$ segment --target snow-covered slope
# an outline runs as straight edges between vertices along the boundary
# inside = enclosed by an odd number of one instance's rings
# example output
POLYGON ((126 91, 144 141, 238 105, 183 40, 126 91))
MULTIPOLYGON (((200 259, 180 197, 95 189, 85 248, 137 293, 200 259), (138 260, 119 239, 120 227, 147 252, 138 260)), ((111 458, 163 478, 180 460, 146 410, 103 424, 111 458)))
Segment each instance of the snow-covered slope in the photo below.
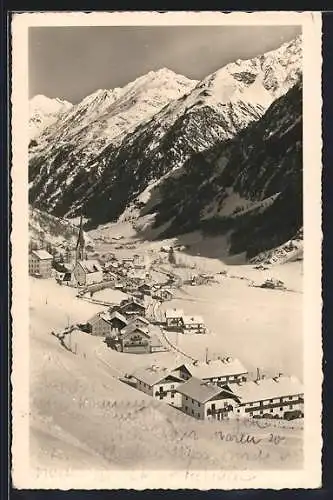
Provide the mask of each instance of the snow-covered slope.
POLYGON ((49 164, 53 161, 59 151, 68 151, 67 160, 73 160, 73 164, 78 163, 82 166, 86 165, 88 161, 95 158, 107 144, 119 144, 124 136, 131 131, 140 123, 148 119, 172 100, 176 99, 194 87, 197 82, 176 74, 165 67, 158 71, 149 73, 140 77, 121 88, 117 88, 109 90, 99 89, 71 108, 66 115, 46 129, 36 145, 31 151, 31 155, 38 158, 40 154, 48 158, 49 164))
POLYGON ((168 237, 201 228, 214 234, 227 234, 231 232, 230 245, 231 254, 245 252, 249 258, 283 244, 294 236, 303 224, 302 219, 302 86, 300 82, 272 104, 263 117, 227 143, 221 144, 210 150, 192 157, 187 163, 182 171, 171 176, 159 187, 159 202, 149 210, 155 214, 155 226, 168 225, 162 236, 168 237))
MULTIPOLYGON (((78 225, 75 225, 70 221, 66 219, 60 219, 35 208, 29 207, 29 237, 31 241, 37 243, 38 247, 42 243, 47 244, 60 249, 71 248, 75 248, 77 240, 79 228, 78 225)), ((85 244, 93 246, 93 242, 89 236, 84 232, 85 244)))
POLYGON ((31 140, 36 140, 43 132, 46 128, 55 122, 65 113, 72 108, 72 104, 67 101, 56 98, 55 99, 51 99, 43 95, 35 95, 29 102, 29 112, 30 116, 29 121, 29 135, 31 140))

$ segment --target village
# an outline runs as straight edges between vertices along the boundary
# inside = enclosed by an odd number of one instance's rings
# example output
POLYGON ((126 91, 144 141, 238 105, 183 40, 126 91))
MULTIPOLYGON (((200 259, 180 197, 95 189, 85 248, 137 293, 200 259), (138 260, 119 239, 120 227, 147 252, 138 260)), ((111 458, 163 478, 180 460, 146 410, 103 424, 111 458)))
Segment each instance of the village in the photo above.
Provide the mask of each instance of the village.
MULTIPOLYGON (((45 249, 31 249, 29 256, 29 274, 40 279, 54 279, 59 287, 70 287, 76 289, 78 299, 101 306, 101 310, 82 323, 69 323, 65 329, 51 332, 66 349, 76 354, 77 345, 80 341, 80 332, 98 339, 118 356, 133 355, 131 367, 117 375, 119 380, 156 400, 161 401, 198 420, 227 420, 231 418, 255 418, 293 420, 304 417, 304 392, 302 384, 296 376, 280 372, 274 376, 268 376, 258 368, 254 377, 243 362, 231 353, 212 356, 207 346, 204 359, 199 359, 180 348, 178 338, 201 339, 202 344, 212 333, 205 323, 204 317, 168 305, 182 285, 196 286, 205 285, 216 281, 216 277, 209 273, 194 273, 184 280, 173 269, 172 265, 165 266, 163 258, 157 262, 134 252, 121 258, 110 252, 106 259, 88 257, 82 227, 82 218, 73 261, 54 266, 54 257, 45 249), (159 363, 149 363, 149 356, 169 353, 167 360, 161 357, 159 363), (74 347, 71 338, 76 331, 76 343, 74 347), (119 294, 119 302, 113 301, 115 293, 119 294), (135 363, 139 355, 145 362, 135 363)), ((173 249, 163 247, 161 251, 170 265, 174 262, 173 249)))

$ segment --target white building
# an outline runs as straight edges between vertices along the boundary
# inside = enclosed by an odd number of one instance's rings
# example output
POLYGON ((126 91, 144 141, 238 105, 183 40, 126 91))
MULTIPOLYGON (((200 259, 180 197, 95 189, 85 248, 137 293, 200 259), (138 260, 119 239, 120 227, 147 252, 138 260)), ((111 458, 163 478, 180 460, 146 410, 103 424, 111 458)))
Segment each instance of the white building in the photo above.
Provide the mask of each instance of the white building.
POLYGON ((177 309, 173 308, 175 309, 169 309, 165 312, 165 316, 166 328, 177 329, 181 328, 182 324, 182 318, 184 315, 184 313, 182 309, 177 309))
POLYGON ((80 286, 88 285, 96 283, 99 283, 103 281, 103 271, 100 263, 96 260, 90 259, 92 260, 78 260, 75 265, 74 270, 74 275, 77 282, 80 286))
POLYGON ((153 365, 154 366, 140 369, 133 374, 133 376, 136 380, 138 390, 139 389, 157 400, 166 402, 171 405, 177 407, 181 407, 181 396, 177 390, 178 386, 184 381, 170 370, 172 369, 158 367, 153 365))
POLYGON ((42 250, 32 250, 29 255, 29 274, 36 276, 42 277, 43 278, 47 278, 51 277, 53 256, 45 250, 41 249, 42 250))
POLYGON ((205 362, 195 362, 192 364, 183 364, 177 368, 177 372, 181 378, 186 380, 192 377, 195 377, 204 381, 210 381, 215 383, 228 384, 233 384, 247 380, 248 372, 241 362, 235 358, 229 357, 205 362))
POLYGON ((193 377, 182 384, 179 385, 177 389, 181 396, 181 408, 183 412, 193 417, 201 420, 212 419, 221 420, 235 414, 234 413, 234 409, 238 406, 238 400, 236 395, 227 388, 220 387, 215 384, 193 377))
POLYGON ((200 334, 204 334, 207 333, 207 329, 204 322, 203 318, 200 316, 189 316, 183 315, 181 319, 182 332, 185 334, 190 333, 200 334))
POLYGON ((234 392, 240 400, 239 406, 236 411, 241 416, 251 417, 256 416, 270 418, 288 418, 293 414, 301 417, 304 413, 304 388, 300 381, 295 377, 283 376, 272 378, 255 381, 250 381, 233 387, 234 392))

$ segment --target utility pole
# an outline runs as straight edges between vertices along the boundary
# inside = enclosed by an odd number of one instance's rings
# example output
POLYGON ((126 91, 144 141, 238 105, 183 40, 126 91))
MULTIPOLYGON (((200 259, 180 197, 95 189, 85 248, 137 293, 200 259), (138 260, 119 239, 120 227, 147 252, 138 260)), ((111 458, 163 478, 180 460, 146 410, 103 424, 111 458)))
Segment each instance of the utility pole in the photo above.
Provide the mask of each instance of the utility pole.
POLYGON ((208 364, 208 347, 206 347, 206 354, 205 359, 206 357, 205 361, 206 359, 206 364, 208 364))

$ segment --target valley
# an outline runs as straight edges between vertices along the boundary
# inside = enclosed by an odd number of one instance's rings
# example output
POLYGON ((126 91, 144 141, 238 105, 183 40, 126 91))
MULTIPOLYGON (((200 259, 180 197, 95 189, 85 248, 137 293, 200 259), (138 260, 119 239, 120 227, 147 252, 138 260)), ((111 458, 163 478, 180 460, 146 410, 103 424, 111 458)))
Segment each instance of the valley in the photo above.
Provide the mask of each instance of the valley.
MULTIPOLYGON (((104 307, 76 298, 76 288, 59 286, 54 279, 44 280, 30 278, 30 356, 32 369, 30 378, 31 430, 32 464, 41 470, 49 467, 91 469, 162 469, 170 466, 170 456, 173 469, 219 468, 274 469, 300 468, 302 463, 302 422, 280 421, 249 425, 246 421, 204 422, 197 421, 121 382, 118 378, 142 366, 156 364, 164 367, 186 359, 176 351, 142 355, 119 353, 107 347, 101 338, 77 331, 71 335, 72 353, 63 348, 51 333, 75 322, 83 322, 104 307), (246 445, 229 442, 222 444, 215 437, 221 431, 237 435, 243 432, 262 439, 260 446, 246 445), (264 442, 271 432, 284 438, 283 447, 264 442)), ((249 266, 229 266, 209 258, 188 256, 187 265, 198 266, 198 258, 204 270, 223 269, 230 277, 221 276, 219 283, 205 286, 185 286, 177 291, 173 301, 161 307, 182 307, 187 314, 201 314, 207 322, 209 333, 203 336, 167 333, 167 337, 176 348, 200 360, 204 360, 207 347, 212 359, 219 355, 232 355, 241 358, 253 374, 258 366, 269 376, 282 369, 286 374, 293 373, 302 379, 302 365, 299 353, 302 349, 301 330, 301 294, 251 288, 243 278, 262 280, 266 274, 249 266), (242 315, 236 312, 242 303, 242 315)), ((137 254, 151 255, 153 260, 163 254, 156 247, 140 242, 133 235, 125 237, 130 232, 128 226, 114 225, 108 234, 110 239, 114 236, 123 236, 121 245, 135 244, 137 254)), ((301 285, 301 265, 293 263, 290 269, 271 268, 267 275, 280 277, 288 274, 291 286, 301 285)), ((115 249, 115 242, 110 245, 96 243, 96 252, 112 251, 120 258, 126 254, 126 250, 115 249)), ((116 291, 109 290, 108 299, 117 302, 123 297, 116 291)), ((184 275, 191 271, 191 267, 172 269, 175 273, 184 275)), ((165 262, 161 268, 169 268, 165 262)))

